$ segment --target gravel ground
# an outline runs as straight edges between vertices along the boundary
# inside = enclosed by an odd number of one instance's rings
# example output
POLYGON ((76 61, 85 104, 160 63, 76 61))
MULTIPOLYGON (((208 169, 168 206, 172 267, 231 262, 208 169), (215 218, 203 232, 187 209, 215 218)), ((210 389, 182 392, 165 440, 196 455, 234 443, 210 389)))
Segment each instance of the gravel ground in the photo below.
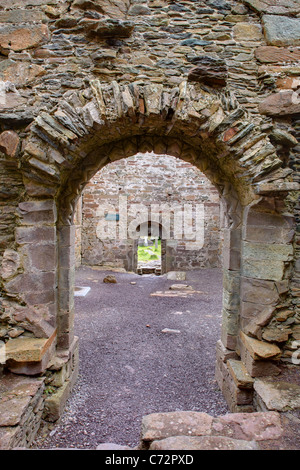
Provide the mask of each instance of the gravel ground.
POLYGON ((228 408, 214 378, 216 343, 220 336, 222 297, 222 274, 220 270, 210 269, 188 272, 186 281, 172 281, 163 276, 140 276, 131 273, 111 272, 82 267, 77 270, 76 286, 90 286, 92 290, 84 297, 76 297, 75 333, 80 339, 80 370, 79 379, 67 404, 66 410, 58 424, 54 425, 48 435, 45 429, 41 431, 34 447, 42 449, 57 448, 95 449, 102 442, 112 442, 133 447, 139 443, 142 417, 148 413, 181 410, 190 410, 206 412, 214 416, 227 413, 228 408), (174 283, 191 285, 197 292, 183 297, 179 296, 173 297, 149 295, 158 292, 175 292, 168 289, 174 283), (115 274, 117 281, 116 285, 103 283, 103 278, 108 274, 115 274), (178 331, 162 333, 165 328, 178 331))

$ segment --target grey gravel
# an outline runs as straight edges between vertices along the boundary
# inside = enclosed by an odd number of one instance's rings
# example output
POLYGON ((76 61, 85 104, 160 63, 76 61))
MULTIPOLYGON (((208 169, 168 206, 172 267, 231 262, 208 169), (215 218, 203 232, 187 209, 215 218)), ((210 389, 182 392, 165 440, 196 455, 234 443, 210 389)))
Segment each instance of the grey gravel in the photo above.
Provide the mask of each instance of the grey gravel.
POLYGON ((112 443, 133 448, 139 444, 142 417, 148 413, 186 410, 207 412, 213 416, 228 413, 228 407, 214 379, 216 342, 220 338, 222 298, 222 272, 217 269, 200 270, 187 272, 187 280, 196 292, 191 294, 181 292, 178 297, 149 296, 157 291, 170 293, 169 286, 175 283, 166 276, 139 276, 133 273, 113 272, 117 282, 113 284, 103 284, 104 276, 113 273, 82 266, 77 270, 76 285, 92 287, 85 297, 76 297, 75 333, 80 339, 80 372, 78 380, 60 422, 50 429, 42 429, 34 447, 42 449, 64 448, 95 449, 103 443, 112 443), (181 331, 176 334, 166 334, 161 331, 167 329, 181 331))

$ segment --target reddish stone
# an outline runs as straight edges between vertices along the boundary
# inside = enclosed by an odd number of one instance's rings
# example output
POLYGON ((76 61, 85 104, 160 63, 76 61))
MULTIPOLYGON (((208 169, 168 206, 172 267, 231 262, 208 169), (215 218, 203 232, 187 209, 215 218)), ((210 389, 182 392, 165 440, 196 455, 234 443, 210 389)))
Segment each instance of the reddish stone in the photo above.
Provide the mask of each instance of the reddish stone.
POLYGON ((41 24, 42 25, 19 26, 15 26, 7 25, 0 28, 0 52, 6 55, 12 50, 18 52, 38 46, 49 40, 49 33, 47 25, 41 24))
POLYGON ((223 136, 223 141, 226 142, 230 140, 236 133, 237 135, 238 129, 234 127, 235 128, 231 128, 226 131, 225 132, 223 136))
POLYGON ((300 50, 296 48, 293 49, 289 48, 283 48, 272 46, 264 46, 258 47, 255 51, 255 55, 259 62, 264 63, 292 62, 296 62, 296 61, 300 60, 300 50))
POLYGON ((281 116, 300 113, 300 99, 298 94, 292 90, 284 91, 283 92, 275 93, 271 95, 262 101, 259 105, 259 109, 260 113, 265 115, 272 116, 281 116))
POLYGON ((292 77, 288 77, 284 78, 278 78, 276 81, 276 85, 278 89, 291 89, 296 90, 300 85, 300 79, 292 77))
POLYGON ((19 146, 20 139, 17 133, 13 131, 7 130, 9 131, 5 131, 0 134, 0 151, 4 153, 9 156, 14 157, 17 153, 19 146))
POLYGON ((283 432, 279 413, 275 412, 256 412, 254 413, 237 413, 229 414, 215 418, 212 425, 212 435, 220 435, 230 437, 235 439, 252 440, 258 441, 268 439, 277 439, 281 437, 283 432))

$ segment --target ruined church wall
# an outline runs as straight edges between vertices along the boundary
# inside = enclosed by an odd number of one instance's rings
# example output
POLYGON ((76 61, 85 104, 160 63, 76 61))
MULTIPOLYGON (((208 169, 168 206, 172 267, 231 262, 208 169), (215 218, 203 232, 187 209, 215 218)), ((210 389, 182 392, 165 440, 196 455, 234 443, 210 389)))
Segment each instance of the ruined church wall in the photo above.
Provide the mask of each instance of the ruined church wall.
MULTIPOLYGON (((158 210, 162 213, 159 219, 169 241, 172 246, 172 258, 169 263, 173 270, 180 269, 213 268, 221 266, 220 206, 218 193, 204 174, 187 162, 172 157, 140 154, 136 156, 114 162, 107 166, 93 177, 84 190, 82 197, 81 262, 86 265, 100 265, 127 268, 127 259, 132 256, 135 248, 134 237, 123 240, 119 238, 119 222, 105 220, 105 212, 127 218, 126 223, 128 227, 150 221, 152 212, 153 223, 158 210), (177 233, 174 232, 174 210, 179 210, 183 218, 177 233), (109 233, 113 229, 116 237, 101 238, 101 232, 105 230, 109 233), (198 220, 196 211, 203 208, 204 219, 198 220), (126 202, 126 214, 120 206, 121 196, 126 202), (97 227, 100 223, 101 231, 97 233, 97 227), (192 218, 188 219, 190 209, 192 218), (202 232, 202 222, 205 228, 202 232)), ((77 260, 79 252, 77 248, 77 260)))

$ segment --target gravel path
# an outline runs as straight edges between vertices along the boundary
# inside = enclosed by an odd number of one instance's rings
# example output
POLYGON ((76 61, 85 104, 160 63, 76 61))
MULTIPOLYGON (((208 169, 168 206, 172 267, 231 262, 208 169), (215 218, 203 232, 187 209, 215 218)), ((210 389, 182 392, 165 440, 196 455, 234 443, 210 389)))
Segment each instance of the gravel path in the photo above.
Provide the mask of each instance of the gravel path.
POLYGON ((55 425, 47 438, 41 431, 36 443, 37 448, 64 448, 95 449, 99 443, 112 442, 133 447, 139 443, 142 416, 149 413, 182 410, 204 411, 214 416, 229 412, 228 408, 214 378, 216 340, 220 337, 222 294, 222 274, 220 270, 211 269, 188 272, 186 281, 172 281, 163 276, 140 276, 129 273, 111 273, 82 266, 77 272, 76 286, 90 286, 92 290, 84 297, 76 297, 75 333, 80 339, 80 370, 79 379, 59 424, 55 425), (158 292, 177 294, 168 288, 174 283, 191 285, 196 292, 183 296, 152 295, 158 292), (106 274, 114 274, 118 280, 116 284, 102 283, 106 274), (178 331, 162 332, 165 328, 178 331))

